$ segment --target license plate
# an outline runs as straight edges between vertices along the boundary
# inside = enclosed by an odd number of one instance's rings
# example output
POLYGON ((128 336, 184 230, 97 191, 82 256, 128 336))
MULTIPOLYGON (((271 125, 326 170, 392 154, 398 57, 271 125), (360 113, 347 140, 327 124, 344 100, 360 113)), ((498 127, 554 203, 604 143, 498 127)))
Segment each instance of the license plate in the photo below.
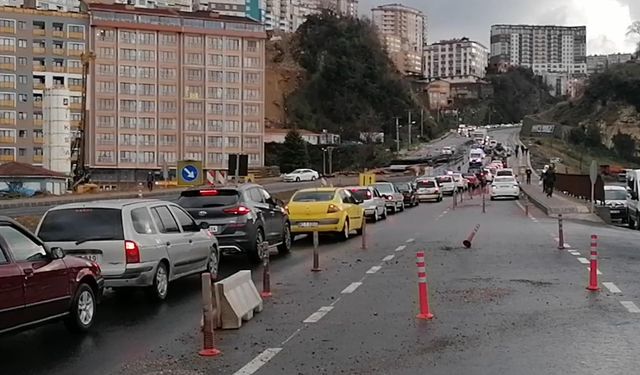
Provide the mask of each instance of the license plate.
POLYGON ((301 227, 314 227, 318 226, 318 222, 300 222, 298 225, 301 227))
POLYGON ((611 215, 612 214, 616 214, 620 213, 620 210, 610 210, 611 215))
POLYGON ((94 262, 98 262, 101 260, 101 256, 96 254, 79 254, 75 256, 94 262))
POLYGON ((209 227, 210 231, 215 234, 217 234, 219 231, 219 226, 213 225, 209 227))
POLYGON ((508 188, 511 186, 507 185, 498 185, 498 188, 508 188))

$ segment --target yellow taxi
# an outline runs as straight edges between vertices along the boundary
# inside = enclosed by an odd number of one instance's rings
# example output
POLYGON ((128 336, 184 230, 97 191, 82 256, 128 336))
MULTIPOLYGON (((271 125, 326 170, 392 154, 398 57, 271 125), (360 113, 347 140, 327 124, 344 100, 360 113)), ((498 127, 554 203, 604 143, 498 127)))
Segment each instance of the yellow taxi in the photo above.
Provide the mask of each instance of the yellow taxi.
POLYGON ((347 240, 354 229, 358 235, 362 233, 364 214, 364 210, 359 204, 363 202, 344 188, 313 188, 299 190, 292 196, 287 206, 292 233, 310 233, 316 231, 322 233, 336 233, 343 240, 347 240))

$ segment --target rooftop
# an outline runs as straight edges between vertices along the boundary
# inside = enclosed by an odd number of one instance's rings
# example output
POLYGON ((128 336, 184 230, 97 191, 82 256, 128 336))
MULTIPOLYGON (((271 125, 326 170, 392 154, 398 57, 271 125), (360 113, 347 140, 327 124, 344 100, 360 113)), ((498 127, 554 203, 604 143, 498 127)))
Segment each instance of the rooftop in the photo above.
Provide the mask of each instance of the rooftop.
POLYGON ((0 165, 0 177, 38 177, 61 178, 68 178, 64 174, 56 172, 46 169, 42 167, 34 166, 30 164, 18 162, 9 162, 0 165))

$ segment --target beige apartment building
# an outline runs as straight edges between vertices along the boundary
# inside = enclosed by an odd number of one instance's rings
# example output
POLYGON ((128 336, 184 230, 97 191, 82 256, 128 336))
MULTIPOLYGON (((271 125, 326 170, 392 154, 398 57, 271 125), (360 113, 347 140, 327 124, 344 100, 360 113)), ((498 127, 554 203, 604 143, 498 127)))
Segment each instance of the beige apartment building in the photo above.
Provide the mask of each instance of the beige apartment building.
POLYGON ((247 18, 228 16, 203 11, 189 12, 161 9, 141 9, 119 4, 89 4, 91 22, 90 45, 96 61, 91 65, 90 136, 88 147, 89 162, 95 180, 138 178, 147 171, 161 168, 165 163, 171 168, 181 159, 201 160, 205 169, 225 169, 229 153, 247 153, 251 167, 263 166, 264 113, 265 27, 247 18))
POLYGON ((38 165, 42 164, 45 145, 43 130, 43 102, 45 89, 66 89, 70 93, 67 99, 71 130, 77 129, 80 123, 82 86, 82 74, 81 56, 86 50, 86 34, 88 30, 88 16, 80 14, 10 7, 0 7, 0 162, 16 161, 38 165))
POLYGON ((376 7, 372 9, 372 17, 374 25, 377 27, 380 39, 383 46, 400 72, 409 75, 417 75, 421 76, 423 73, 423 50, 426 39, 426 17, 422 11, 399 4, 389 4, 376 7))

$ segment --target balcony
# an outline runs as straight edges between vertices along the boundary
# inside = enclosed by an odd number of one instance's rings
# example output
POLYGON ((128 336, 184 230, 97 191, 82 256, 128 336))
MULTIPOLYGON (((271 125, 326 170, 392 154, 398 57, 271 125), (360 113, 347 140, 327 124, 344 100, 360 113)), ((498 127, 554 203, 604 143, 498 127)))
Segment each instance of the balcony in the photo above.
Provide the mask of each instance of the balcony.
POLYGON ((0 100, 0 107, 5 108, 14 108, 16 107, 16 103, 15 100, 0 100))
POLYGON ((76 102, 72 102, 71 104, 70 102, 69 108, 73 110, 81 110, 82 106, 82 103, 76 102))
POLYGON ((15 52, 16 48, 15 49, 15 45, 0 45, 0 51, 5 52, 15 52))
POLYGON ((0 161, 5 162, 15 161, 15 154, 0 154, 0 161))
POLYGON ((60 56, 64 55, 64 48, 59 48, 55 47, 54 49, 53 47, 53 54, 56 55, 60 56))
POLYGON ((33 158, 33 163, 42 163, 43 159, 43 155, 34 155, 33 158))
POLYGON ((67 36, 69 39, 74 39, 83 40, 84 38, 84 33, 82 32, 69 32, 68 31, 67 36))
POLYGON ((42 102, 41 100, 39 101, 35 101, 33 102, 33 106, 36 108, 42 108, 42 102))
POLYGON ((34 89, 39 90, 43 90, 45 87, 45 83, 43 82, 34 82, 33 87, 34 89))
POLYGON ((82 85, 71 85, 71 83, 68 87, 69 90, 72 91, 80 91, 81 93, 82 89, 82 85))
POLYGON ((33 121, 33 125, 38 127, 42 127, 43 125, 43 119, 34 119, 33 121))
POLYGON ((14 118, 0 118, 0 125, 8 125, 15 126, 16 124, 16 119, 14 118))
POLYGON ((40 55, 45 54, 46 50, 44 47, 33 47, 33 54, 36 54, 40 55))
POLYGON ((84 52, 83 50, 73 49, 69 49, 68 51, 68 55, 71 56, 76 56, 80 57, 84 52))
POLYGON ((82 67, 67 67, 67 71, 68 73, 72 73, 81 74, 82 72, 82 67))
POLYGON ((33 71, 45 71, 46 69, 45 65, 38 65, 34 64, 32 68, 33 68, 33 71))
POLYGON ((65 70, 66 69, 62 66, 54 66, 52 69, 53 72, 58 72, 63 73, 65 70))
POLYGON ((7 88, 14 89, 15 87, 15 81, 0 81, 0 88, 7 88))
POLYGON ((33 143, 36 144, 43 144, 44 142, 44 137, 34 137, 33 139, 33 143))
POLYGON ((16 32, 14 27, 0 27, 0 33, 7 34, 15 34, 16 32))
POLYGON ((71 120, 70 123, 71 129, 79 129, 80 125, 80 121, 78 120, 71 120))
POLYGON ((54 30, 52 33, 53 37, 60 37, 60 38, 64 37, 64 31, 62 30, 54 30))
POLYGON ((33 31, 33 35, 42 36, 46 35, 46 33, 45 29, 34 28, 33 31))
POLYGON ((15 137, 0 137, 0 143, 7 144, 15 144, 16 140, 15 137))
POLYGON ((0 64, 0 69, 3 70, 7 70, 16 71, 15 64, 8 63, 10 64, 0 64))

